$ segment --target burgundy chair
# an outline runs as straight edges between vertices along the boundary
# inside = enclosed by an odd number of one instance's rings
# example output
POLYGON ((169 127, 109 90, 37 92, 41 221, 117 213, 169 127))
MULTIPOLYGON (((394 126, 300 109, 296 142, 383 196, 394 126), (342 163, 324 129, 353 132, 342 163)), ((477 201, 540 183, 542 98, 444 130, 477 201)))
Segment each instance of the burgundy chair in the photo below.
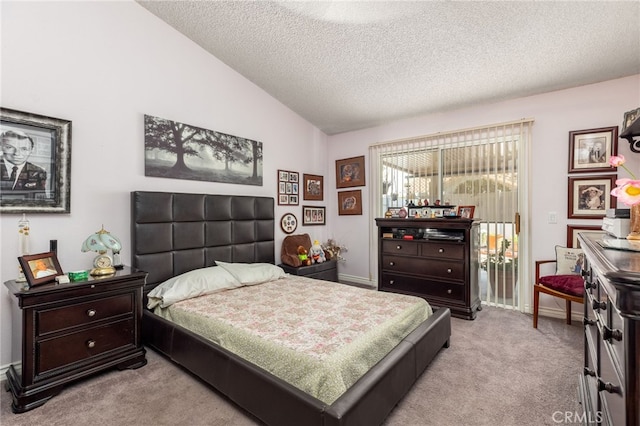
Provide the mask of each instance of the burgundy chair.
POLYGON ((543 260, 535 262, 536 268, 535 282, 533 287, 534 293, 533 327, 537 329, 538 317, 539 299, 540 293, 548 294, 565 300, 566 306, 566 323, 571 325, 571 302, 583 303, 584 289, 584 281, 581 275, 576 274, 560 275, 547 275, 541 276, 541 264, 556 263, 556 259, 552 260, 543 260))

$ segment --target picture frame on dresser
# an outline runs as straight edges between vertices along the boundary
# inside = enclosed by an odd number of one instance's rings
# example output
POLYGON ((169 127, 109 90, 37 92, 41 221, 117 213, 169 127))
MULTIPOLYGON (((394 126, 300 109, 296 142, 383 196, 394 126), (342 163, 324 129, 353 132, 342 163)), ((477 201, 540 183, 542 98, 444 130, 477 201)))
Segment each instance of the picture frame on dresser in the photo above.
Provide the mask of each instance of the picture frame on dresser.
POLYGON ((575 176, 569 176, 568 181, 568 218, 596 219, 600 219, 604 217, 607 209, 614 205, 616 199, 611 194, 611 190, 615 185, 617 175, 613 174, 611 175, 575 176))
POLYGON ((25 255, 18 258, 20 265, 30 287, 46 284, 55 281, 55 276, 63 275, 63 271, 60 265, 55 252, 54 251, 30 255, 25 255))
POLYGON ((609 158, 613 155, 617 155, 618 137, 618 126, 574 131, 569 132, 569 162, 568 173, 610 172, 615 170, 609 163, 609 158))
POLYGON ((0 140, 5 158, 10 162, 9 155, 16 156, 18 149, 22 158, 16 162, 15 168, 17 175, 10 175, 8 170, 2 166, 2 177, 0 189, 0 213, 70 213, 71 143, 71 121, 7 108, 0 108, 0 140))

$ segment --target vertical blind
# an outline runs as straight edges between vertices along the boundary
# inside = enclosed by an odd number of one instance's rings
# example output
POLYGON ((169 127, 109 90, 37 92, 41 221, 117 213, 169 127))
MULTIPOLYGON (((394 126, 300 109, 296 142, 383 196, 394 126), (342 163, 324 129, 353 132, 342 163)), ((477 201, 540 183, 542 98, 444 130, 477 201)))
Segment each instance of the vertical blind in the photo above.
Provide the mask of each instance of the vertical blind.
MULTIPOLYGON (((521 177, 519 173, 522 152, 530 146, 532 119, 523 120, 375 144, 369 147, 369 157, 371 165, 370 208, 376 217, 382 217, 389 207, 401 207, 411 203, 419 206, 428 202, 433 205, 437 199, 443 204, 475 207, 474 218, 480 219, 480 284, 482 301, 489 304, 523 310, 523 301, 517 296, 523 292, 518 288, 518 277, 519 263, 524 261, 521 250, 522 242, 518 233, 516 216, 522 209, 525 199, 519 190, 521 177)), ((370 231, 371 244, 375 246, 377 233, 373 222, 370 231)), ((377 257, 372 252, 371 265, 377 264, 377 257)))

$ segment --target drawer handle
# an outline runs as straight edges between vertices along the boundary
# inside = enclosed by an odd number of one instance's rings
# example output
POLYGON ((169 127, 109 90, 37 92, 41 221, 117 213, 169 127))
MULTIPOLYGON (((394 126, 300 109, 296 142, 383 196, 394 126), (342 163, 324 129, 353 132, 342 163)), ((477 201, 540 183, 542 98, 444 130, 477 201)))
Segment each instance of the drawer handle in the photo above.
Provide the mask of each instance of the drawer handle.
POLYGON ((448 289, 447 292, 447 294, 452 294, 452 290, 450 289, 448 289))
POLYGON ((397 245, 396 248, 397 250, 401 250, 402 246, 401 245, 397 245))
POLYGON ((583 325, 586 326, 590 326, 595 324, 597 322, 594 320, 592 320, 585 317, 584 319, 583 317, 583 325))
POLYGON ((450 268, 448 268, 447 271, 447 273, 450 273, 448 274, 452 273, 452 269, 450 268))
POLYGON ((596 375, 595 371, 586 367, 584 369, 584 375, 586 376, 590 376, 595 377, 596 375))
POLYGON ((90 310, 87 310, 86 314, 90 317, 91 317, 95 316, 97 312, 93 309, 88 309, 90 310))
POLYGON ((395 280, 390 280, 389 283, 391 285, 393 285, 395 282, 395 280))
POLYGON ((389 263, 390 266, 394 266, 395 264, 396 263, 392 261, 390 262, 389 263))
POLYGON ((94 348, 96 344, 97 343, 93 340, 88 340, 86 344, 88 348, 94 348))
POLYGON ((616 329, 612 329, 606 326, 605 325, 603 332, 603 339, 606 340, 614 340, 621 341, 622 339, 622 333, 620 330, 616 329))
POLYGON ((440 253, 444 253, 445 250, 443 248, 439 248, 438 252, 440 253))
POLYGON ((596 282, 585 281, 585 288, 588 289, 596 289, 597 287, 597 286, 596 282))
POLYGON ((594 300, 592 304, 592 308, 595 310, 601 310, 599 309, 606 310, 606 302, 598 301, 594 300))
POLYGON ((620 388, 617 386, 609 382, 604 382, 600 379, 598 379, 598 391, 606 391, 609 393, 620 393, 620 388))

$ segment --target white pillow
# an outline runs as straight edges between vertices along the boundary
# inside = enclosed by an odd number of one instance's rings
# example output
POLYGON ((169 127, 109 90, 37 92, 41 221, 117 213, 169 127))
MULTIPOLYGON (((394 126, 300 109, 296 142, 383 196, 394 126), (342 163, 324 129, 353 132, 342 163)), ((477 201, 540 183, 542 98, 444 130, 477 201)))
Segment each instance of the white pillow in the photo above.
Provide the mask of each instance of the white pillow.
POLYGON ((275 280, 286 277, 285 271, 281 268, 275 265, 267 263, 228 263, 219 261, 215 261, 217 265, 223 268, 233 275, 242 285, 253 285, 275 280))
POLYGON ((240 287, 241 283, 232 275, 224 269, 216 266, 193 270, 169 279, 151 290, 148 295, 148 308, 151 309, 158 305, 163 308, 167 307, 176 302, 187 299, 224 290, 240 287))
POLYGON ((578 248, 568 248, 560 246, 556 246, 556 275, 580 274, 584 265, 584 257, 583 250, 578 248))

